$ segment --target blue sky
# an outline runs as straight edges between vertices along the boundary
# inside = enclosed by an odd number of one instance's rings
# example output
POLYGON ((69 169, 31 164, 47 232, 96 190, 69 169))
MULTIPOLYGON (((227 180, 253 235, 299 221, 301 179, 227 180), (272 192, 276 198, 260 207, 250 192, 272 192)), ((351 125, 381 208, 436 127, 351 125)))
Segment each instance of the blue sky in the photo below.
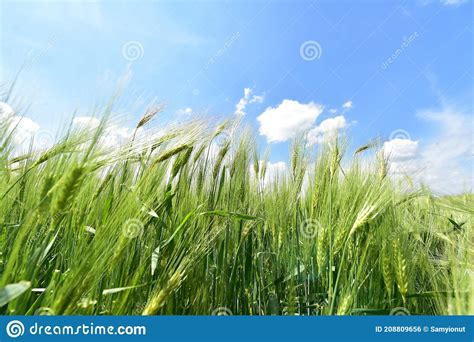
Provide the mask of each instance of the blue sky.
POLYGON ((471 1, 455 0, 385 1, 285 1, 281 0, 243 1, 115 1, 95 2, 53 1, 3 1, 1 5, 0 48, 0 80, 6 85, 26 62, 18 85, 16 103, 9 104, 17 111, 19 101, 31 105, 26 113, 17 113, 29 118, 43 128, 53 130, 76 110, 82 116, 90 115, 93 106, 106 103, 119 79, 128 78, 126 89, 116 109, 125 116, 123 125, 133 125, 153 98, 166 102, 166 120, 173 120, 185 115, 204 115, 218 118, 241 115, 246 123, 253 126, 262 149, 271 144, 271 162, 287 161, 288 144, 293 134, 301 129, 310 130, 316 145, 327 132, 338 129, 348 131, 352 148, 380 135, 387 141, 386 147, 403 170, 424 170, 428 164, 433 171, 424 171, 424 180, 443 192, 472 189, 473 91, 473 5, 471 1))

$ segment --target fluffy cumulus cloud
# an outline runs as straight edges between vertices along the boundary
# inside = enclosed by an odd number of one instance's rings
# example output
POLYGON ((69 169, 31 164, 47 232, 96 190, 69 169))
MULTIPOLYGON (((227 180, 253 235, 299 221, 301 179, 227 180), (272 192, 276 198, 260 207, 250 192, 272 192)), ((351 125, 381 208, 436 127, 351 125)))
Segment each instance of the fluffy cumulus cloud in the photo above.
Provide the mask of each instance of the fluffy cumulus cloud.
POLYGON ((340 115, 333 118, 329 118, 324 120, 318 125, 310 130, 308 133, 308 142, 310 145, 323 142, 332 137, 340 130, 347 128, 348 124, 344 116, 340 115))
POLYGON ((473 149, 472 128, 472 114, 449 108, 439 110, 422 112, 418 115, 427 122, 435 124, 439 129, 438 133, 430 140, 416 141, 409 139, 394 139, 384 143, 383 149, 384 153, 390 160, 390 171, 394 176, 401 175, 408 175, 414 182, 428 185, 431 189, 440 194, 453 194, 473 190, 472 154, 473 149))
POLYGON ((36 134, 40 131, 40 125, 33 120, 27 117, 15 115, 15 113, 12 107, 6 103, 0 101, 0 123, 8 122, 8 132, 12 133, 13 141, 20 150, 24 150, 28 149, 32 139, 34 139, 36 134))
MULTIPOLYGON (((104 134, 100 142, 101 146, 105 148, 118 148, 122 146, 132 138, 134 131, 134 129, 118 125, 113 123, 109 123, 105 129, 104 134)), ((73 127, 80 130, 93 130, 97 128, 100 124, 100 120, 96 118, 88 116, 80 116, 73 119, 73 127)), ((137 131, 137 135, 140 136, 143 134, 143 129, 141 128, 137 131)))
POLYGON ((420 171, 419 146, 419 142, 408 139, 403 139, 395 138, 384 143, 382 150, 384 157, 390 161, 390 171, 391 175, 396 177, 404 175, 409 175, 413 177, 417 176, 420 171))
POLYGON ((279 177, 284 176, 288 170, 287 163, 282 161, 279 161, 274 163, 270 162, 267 163, 267 168, 265 176, 265 183, 267 184, 273 181, 279 177))
POLYGON ((2 102, 0 102, 0 119, 3 120, 14 115, 14 112, 11 106, 6 103, 2 102))
MULTIPOLYGON (((40 151, 51 147, 55 139, 52 133, 42 129, 38 123, 28 117, 16 115, 11 106, 0 101, 0 124, 8 121, 8 132, 13 132, 12 136, 15 147, 15 154, 22 154, 29 150, 31 142, 33 142, 32 147, 33 151, 40 151)), ((121 147, 131 139, 136 129, 127 127, 112 122, 107 124, 103 136, 100 141, 100 145, 104 148, 108 148, 112 149, 121 147)), ((98 128, 100 124, 100 120, 94 117, 88 116, 78 116, 73 119, 73 128, 79 130, 94 130, 98 128)), ((139 128, 136 133, 137 137, 141 139, 145 136, 144 128, 139 128)), ((150 133, 147 138, 152 139, 154 135, 150 133)))
POLYGON ((27 117, 21 116, 16 116, 12 119, 10 127, 14 130, 14 139, 17 144, 29 144, 30 140, 34 138, 35 134, 40 131, 40 125, 31 119, 27 117))
POLYGON ((323 112, 323 106, 312 102, 304 104, 294 100, 285 99, 281 104, 274 108, 269 106, 257 119, 260 125, 259 129, 259 133, 267 138, 267 142, 282 142, 291 138, 296 134, 307 130, 311 128, 317 118, 323 112))
MULTIPOLYGON (((275 162, 267 162, 266 167, 265 176, 261 183, 263 186, 267 186, 273 183, 279 179, 284 178, 288 173, 288 166, 286 162, 280 161, 275 162)), ((256 177, 253 165, 250 165, 250 173, 252 177, 256 177)), ((260 159, 259 163, 262 165, 266 162, 260 159)))
MULTIPOLYGON (((293 100, 285 99, 280 105, 275 108, 271 107, 267 108, 257 119, 260 125, 259 131, 261 135, 265 136, 268 142, 281 142, 286 141, 303 132, 307 132, 308 144, 311 145, 323 142, 332 137, 339 131, 348 127, 349 125, 345 117, 342 115, 335 116, 324 120, 317 125, 316 120, 325 109, 322 105, 311 102, 306 104, 293 100)), ((347 101, 340 107, 343 114, 353 108, 353 101, 347 101)), ((328 113, 335 115, 339 110, 331 108, 328 113)))
POLYGON ((75 117, 73 120, 73 125, 75 128, 82 129, 96 129, 100 124, 100 120, 96 118, 88 116, 78 116, 80 117, 75 117))
POLYGON ((393 139, 384 143, 383 149, 384 151, 384 155, 389 158, 393 161, 397 161, 409 160, 417 157, 418 151, 418 141, 413 141, 409 139, 402 139, 396 138, 398 139, 393 139))
POLYGON ((249 104, 256 103, 262 103, 264 99, 264 95, 252 95, 254 91, 250 88, 244 88, 244 95, 239 101, 236 105, 235 108, 234 114, 238 116, 242 116, 246 115, 246 109, 249 104))

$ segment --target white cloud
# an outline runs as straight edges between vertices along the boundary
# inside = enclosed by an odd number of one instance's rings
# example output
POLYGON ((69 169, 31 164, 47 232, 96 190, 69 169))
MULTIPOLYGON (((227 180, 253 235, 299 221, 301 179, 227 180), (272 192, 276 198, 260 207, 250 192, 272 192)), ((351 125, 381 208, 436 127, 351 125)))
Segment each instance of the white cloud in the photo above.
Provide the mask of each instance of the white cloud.
POLYGON ((133 133, 133 129, 128 128, 115 125, 109 125, 105 130, 104 135, 101 142, 104 147, 117 148, 122 146, 132 138, 133 133))
POLYGON ((265 184, 267 184, 279 178, 280 177, 285 175, 288 170, 288 168, 286 162, 280 161, 274 163, 270 162, 267 163, 267 168, 265 176, 265 184))
POLYGON ((464 190, 473 190, 473 176, 472 167, 473 145, 472 117, 473 113, 464 113, 453 108, 446 108, 440 111, 424 111, 418 115, 425 120, 438 124, 441 130, 433 140, 428 142, 426 146, 421 152, 422 162, 426 169, 422 176, 424 181, 431 185, 435 190, 444 193, 451 193, 460 192, 464 190))
POLYGON ((243 116, 247 113, 245 111, 248 104, 257 103, 262 103, 264 99, 264 95, 254 95, 251 97, 252 92, 253 92, 251 88, 244 88, 244 95, 235 106, 235 110, 234 114, 238 116, 243 116))
MULTIPOLYGON (((104 148, 118 148, 122 146, 131 139, 133 135, 134 129, 118 125, 113 123, 109 123, 105 129, 102 137, 100 140, 100 145, 104 148)), ((73 127, 74 127, 80 130, 93 130, 99 127, 100 123, 100 120, 96 118, 88 116, 82 116, 73 118, 73 127)), ((139 135, 143 134, 143 130, 141 127, 137 133, 139 135)))
POLYGON ((469 2, 469 0, 419 0, 417 1, 421 4, 419 5, 425 6, 430 5, 434 3, 439 3, 444 6, 449 7, 457 7, 461 5, 465 4, 469 2))
POLYGON ((31 119, 23 116, 15 116, 12 120, 9 128, 14 130, 14 140, 17 145, 29 145, 29 142, 40 129, 40 125, 31 119))
POLYGON ((346 127, 347 125, 346 119, 342 115, 336 117, 327 119, 321 122, 321 123, 318 127, 318 128, 321 132, 326 133, 332 132, 346 127))
POLYGON ((193 114, 193 112, 192 108, 188 107, 180 109, 175 112, 179 115, 189 115, 193 114))
POLYGON ((390 171, 393 175, 404 174, 408 175, 417 183, 427 184, 434 192, 441 194, 453 194, 473 190, 472 155, 473 148, 472 127, 472 114, 464 113, 451 108, 448 108, 436 111, 431 110, 422 112, 418 115, 423 119, 439 126, 440 130, 430 141, 413 141, 409 139, 394 139, 384 143, 383 149, 386 155, 390 156, 390 171))
POLYGON ((14 115, 14 112, 11 106, 6 103, 2 102, 0 102, 0 119, 4 120, 5 119, 14 115))
POLYGON ((350 99, 349 101, 346 101, 342 106, 343 109, 347 110, 352 109, 353 105, 353 103, 350 99))
POLYGON ((73 126, 79 129, 96 129, 100 124, 100 120, 96 118, 88 116, 81 116, 79 117, 75 117, 73 120, 73 126))
POLYGON ((253 96, 249 103, 263 103, 264 99, 264 96, 262 95, 253 95, 253 96))
POLYGON ((244 98, 247 98, 248 99, 252 91, 251 88, 244 88, 244 98))
POLYGON ((441 3, 446 6, 458 6, 468 2, 468 0, 441 0, 441 3))
POLYGON ((292 138, 296 134, 310 129, 316 119, 323 112, 323 106, 312 102, 305 104, 300 103, 294 100, 284 99, 280 105, 275 108, 269 106, 257 119, 260 125, 259 130, 260 135, 266 136, 268 142, 282 142, 292 138))
POLYGON ((383 147, 383 151, 385 156, 390 158, 390 160, 395 161, 399 161, 411 159, 417 157, 418 151, 418 141, 413 141, 409 139, 400 139, 396 138, 398 139, 393 139, 384 143, 383 147))
POLYGON ((419 173, 420 169, 419 150, 419 142, 408 139, 401 139, 397 138, 385 142, 382 149, 383 154, 390 162, 390 172, 392 176, 406 175, 415 176, 419 173))
POLYGON ((237 115, 242 116, 246 114, 245 111, 246 107, 248 103, 251 90, 250 88, 245 88, 244 91, 244 97, 240 99, 235 108, 235 115, 237 115))
POLYGON ((335 135, 338 131, 347 127, 348 125, 346 120, 344 116, 341 115, 336 117, 327 119, 322 121, 319 125, 315 127, 308 132, 308 142, 311 146, 316 143, 320 143, 335 135))
MULTIPOLYGON (((265 175, 264 179, 260 181, 262 185, 267 186, 273 183, 279 179, 284 178, 288 173, 288 167, 286 162, 281 161, 273 162, 266 162, 266 168, 265 175)), ((253 165, 250 165, 250 173, 252 177, 256 177, 253 165)), ((260 166, 261 168, 266 161, 260 160, 260 166)))
POLYGON ((6 103, 0 101, 0 119, 4 122, 6 121, 8 125, 7 131, 9 135, 12 131, 13 132, 12 136, 13 140, 18 152, 22 151, 26 151, 29 147, 31 141, 40 130, 40 125, 33 120, 27 117, 23 116, 17 116, 14 111, 12 107, 6 103))

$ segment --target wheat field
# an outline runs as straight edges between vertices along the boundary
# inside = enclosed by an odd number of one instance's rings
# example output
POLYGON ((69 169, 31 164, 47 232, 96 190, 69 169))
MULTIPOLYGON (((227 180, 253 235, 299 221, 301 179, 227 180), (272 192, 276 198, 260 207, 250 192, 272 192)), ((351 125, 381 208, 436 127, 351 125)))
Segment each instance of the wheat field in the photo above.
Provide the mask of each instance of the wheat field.
MULTIPOLYGON (((0 314, 9 315, 349 315, 399 314, 458 315, 474 313, 474 264, 473 195, 438 196, 425 187, 411 187, 389 175, 390 160, 381 154, 379 144, 370 143, 349 154, 341 137, 308 149, 303 136, 293 142, 288 170, 269 170, 268 153, 260 153, 253 133, 237 121, 223 121, 215 126, 202 119, 168 126, 145 138, 137 134, 119 149, 104 148, 104 137, 110 110, 106 108, 100 126, 89 130, 67 129, 50 148, 38 152, 31 149, 19 155, 12 140, 13 133, 8 120, 0 121, 0 314)), ((135 132, 153 125, 153 110, 142 117, 135 132)))

